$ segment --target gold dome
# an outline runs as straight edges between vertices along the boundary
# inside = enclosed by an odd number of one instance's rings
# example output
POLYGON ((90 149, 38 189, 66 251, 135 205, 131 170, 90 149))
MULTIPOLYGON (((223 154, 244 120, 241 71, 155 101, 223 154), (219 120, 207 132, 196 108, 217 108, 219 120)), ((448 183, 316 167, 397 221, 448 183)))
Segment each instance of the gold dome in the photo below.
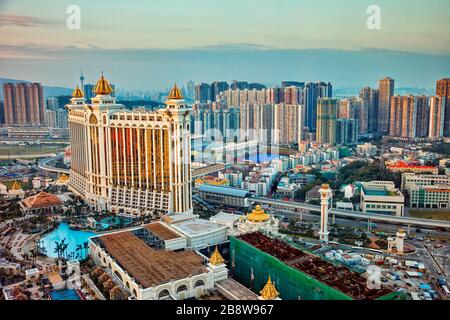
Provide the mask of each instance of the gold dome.
POLYGON ((279 294, 279 293, 276 289, 274 284, 271 281, 270 275, 269 274, 268 280, 266 284, 262 290, 260 291, 261 297, 265 300, 273 300, 277 298, 279 294))
POLYGON ((58 178, 57 182, 60 184, 64 184, 68 182, 69 178, 69 176, 65 174, 63 174, 58 178))
POLYGON ((75 98, 83 98, 84 96, 83 92, 81 90, 78 86, 78 84, 76 88, 72 93, 72 97, 75 98))
POLYGON ((173 88, 171 90, 168 96, 168 99, 171 100, 179 100, 183 99, 183 96, 179 88, 178 88, 176 84, 175 84, 173 88))
POLYGON ((20 184, 16 181, 15 181, 11 188, 11 190, 20 190, 21 188, 20 184))
POLYGON ((211 264, 216 266, 224 263, 225 260, 223 258, 218 250, 218 247, 216 246, 214 251, 209 260, 209 261, 211 264))
POLYGON ((112 87, 108 81, 104 79, 103 73, 100 79, 98 80, 94 89, 94 92, 98 95, 108 95, 112 93, 113 91, 112 87))
POLYGON ((265 213, 261 206, 259 205, 257 205, 253 211, 252 212, 252 213, 247 215, 247 219, 250 221, 255 222, 262 222, 266 221, 270 219, 270 215, 265 213))

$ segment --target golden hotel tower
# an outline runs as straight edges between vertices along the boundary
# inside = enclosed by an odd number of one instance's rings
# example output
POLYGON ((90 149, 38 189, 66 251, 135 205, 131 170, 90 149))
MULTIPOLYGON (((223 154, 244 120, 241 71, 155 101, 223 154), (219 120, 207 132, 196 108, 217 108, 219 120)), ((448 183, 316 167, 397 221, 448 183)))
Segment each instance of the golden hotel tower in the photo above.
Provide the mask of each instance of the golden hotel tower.
POLYGON ((190 164, 191 154, 189 122, 190 109, 186 104, 180 91, 175 84, 168 97, 165 108, 154 111, 149 111, 141 109, 127 110, 124 105, 116 103, 115 98, 111 96, 112 87, 102 74, 94 89, 95 96, 90 103, 85 101, 83 94, 78 87, 74 90, 71 101, 68 105, 72 160, 69 185, 70 189, 84 198, 95 210, 129 214, 134 216, 167 213, 190 213, 192 209, 191 178, 190 164))

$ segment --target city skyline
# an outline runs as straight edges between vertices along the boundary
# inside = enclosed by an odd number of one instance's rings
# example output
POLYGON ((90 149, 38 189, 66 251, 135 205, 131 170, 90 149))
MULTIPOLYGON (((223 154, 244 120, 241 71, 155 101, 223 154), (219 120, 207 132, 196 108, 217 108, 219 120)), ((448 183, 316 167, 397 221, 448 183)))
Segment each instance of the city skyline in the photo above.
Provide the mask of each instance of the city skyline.
POLYGON ((198 82, 203 81, 243 79, 251 81, 266 79, 267 83, 276 83, 288 79, 307 81, 325 80, 334 83, 337 87, 373 85, 379 79, 388 75, 400 81, 399 86, 433 87, 433 79, 444 77, 450 70, 450 23, 448 17, 448 1, 436 0, 425 3, 418 1, 378 1, 381 15, 381 30, 368 30, 367 25, 369 1, 343 1, 339 7, 331 0, 318 4, 311 1, 270 1, 264 6, 253 0, 242 2, 231 1, 224 6, 214 1, 185 7, 180 1, 156 2, 133 1, 134 7, 120 2, 113 6, 103 0, 92 3, 82 0, 77 3, 81 13, 81 29, 69 30, 66 26, 68 0, 49 5, 45 0, 37 5, 31 1, 3 1, 0 5, 0 27, 3 32, 0 54, 1 77, 42 82, 48 85, 73 86, 77 80, 80 68, 84 69, 87 81, 94 82, 100 70, 110 70, 109 78, 120 88, 142 90, 167 88, 174 81, 181 83, 191 80, 198 82), (97 15, 102 9, 106 14, 97 15))
POLYGON ((281 319, 280 312, 289 311, 281 301, 333 300, 382 301, 450 300, 450 69, 450 0, 321 0, 196 0, 60 1, 0 0, 0 304, 4 301, 45 300, 56 306, 59 300, 98 301, 153 301, 152 307, 164 316, 252 316, 281 319))

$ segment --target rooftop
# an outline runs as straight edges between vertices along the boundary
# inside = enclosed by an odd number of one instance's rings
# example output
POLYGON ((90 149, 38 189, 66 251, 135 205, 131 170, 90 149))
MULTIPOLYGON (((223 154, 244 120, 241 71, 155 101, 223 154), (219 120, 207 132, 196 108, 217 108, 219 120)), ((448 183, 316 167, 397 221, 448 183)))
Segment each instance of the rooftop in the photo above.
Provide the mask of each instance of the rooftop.
POLYGON ((224 195, 229 196, 245 198, 250 196, 251 195, 250 191, 246 190, 228 187, 217 186, 209 185, 202 185, 199 187, 199 191, 203 192, 207 192, 224 195))
POLYGON ((104 235, 97 238, 106 250, 117 262, 126 271, 141 285, 145 288, 153 287, 165 283, 208 272, 204 264, 204 259, 192 251, 170 251, 162 249, 158 250, 154 249, 130 231, 122 232, 104 235))
POLYGON ((208 220, 196 218, 190 220, 182 221, 172 226, 179 230, 183 233, 191 237, 208 233, 212 232, 217 230, 227 228, 218 224, 213 223, 208 220))
POLYGON ((385 187, 381 188, 372 188, 364 186, 363 189, 365 195, 370 196, 389 196, 391 197, 402 196, 402 195, 399 190, 395 189, 389 190, 386 188, 385 187))
POLYGON ((376 299, 392 292, 387 289, 375 290, 367 288, 365 278, 343 266, 338 266, 326 261, 319 257, 302 251, 281 240, 270 238, 260 233, 256 232, 240 236, 239 239, 243 240, 258 249, 278 259, 287 265, 298 270, 335 289, 340 291, 356 300, 376 299))
POLYGON ((178 238, 182 237, 181 236, 161 223, 159 222, 155 222, 157 223, 152 223, 144 226, 144 227, 158 237, 163 240, 170 240, 178 238))
POLYGON ((373 196, 388 196, 389 194, 387 190, 385 188, 381 189, 376 189, 364 187, 364 192, 366 195, 373 196))
POLYGON ((244 217, 241 215, 224 212, 219 212, 219 213, 210 218, 211 219, 218 221, 233 222, 234 222, 244 217))
POLYGON ((44 208, 54 206, 62 205, 63 202, 57 196, 50 194, 46 192, 41 192, 36 195, 31 197, 26 198, 22 202, 23 206, 29 209, 33 209, 44 208))

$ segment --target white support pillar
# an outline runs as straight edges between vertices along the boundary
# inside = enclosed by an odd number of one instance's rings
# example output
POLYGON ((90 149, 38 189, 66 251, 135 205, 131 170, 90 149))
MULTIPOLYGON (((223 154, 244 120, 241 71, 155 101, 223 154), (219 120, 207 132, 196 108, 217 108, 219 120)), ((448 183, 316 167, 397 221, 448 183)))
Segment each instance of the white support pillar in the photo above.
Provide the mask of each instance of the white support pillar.
POLYGON ((332 197, 332 191, 329 185, 327 184, 323 184, 319 190, 319 192, 321 196, 321 220, 319 236, 321 241, 327 243, 328 243, 329 239, 328 222, 329 206, 330 200, 332 197))

